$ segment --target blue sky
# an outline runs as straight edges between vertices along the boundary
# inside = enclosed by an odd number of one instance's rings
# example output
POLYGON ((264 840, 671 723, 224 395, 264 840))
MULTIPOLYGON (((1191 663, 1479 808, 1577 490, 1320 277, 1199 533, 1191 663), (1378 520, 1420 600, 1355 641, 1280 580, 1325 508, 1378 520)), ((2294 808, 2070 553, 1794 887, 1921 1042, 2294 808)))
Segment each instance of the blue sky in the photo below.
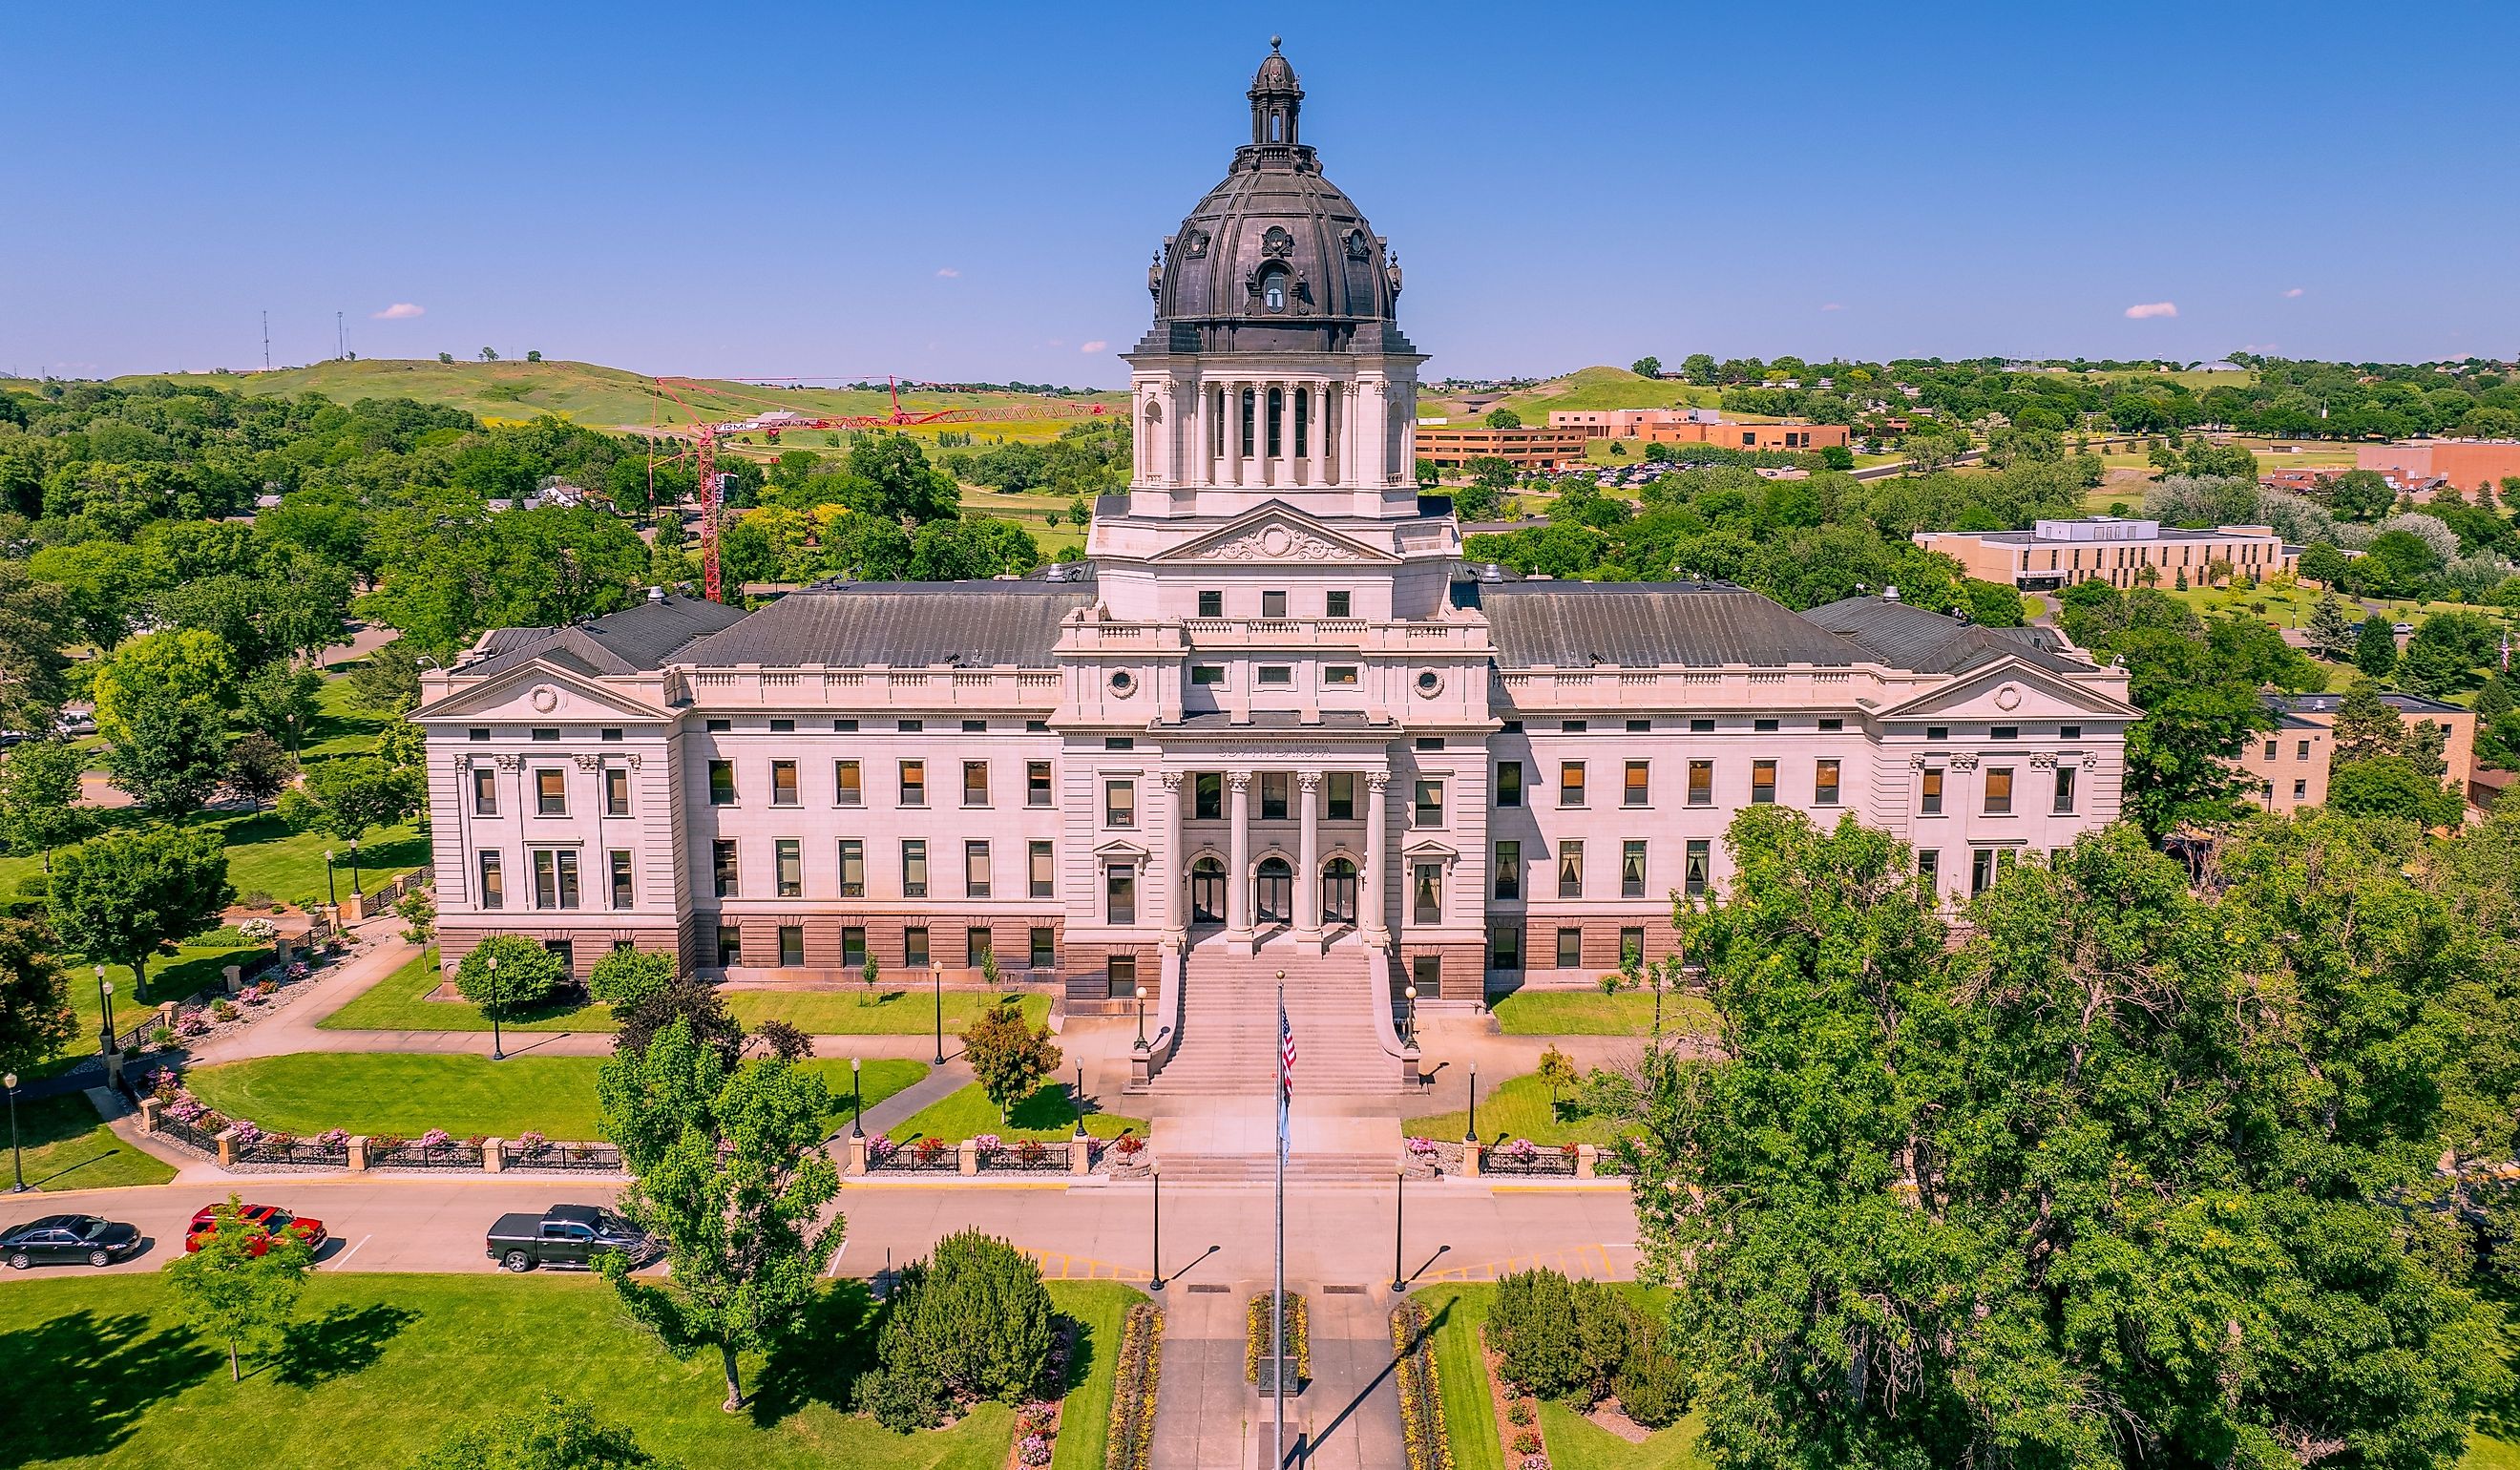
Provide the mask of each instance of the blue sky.
POLYGON ((2520 354, 2520 167, 2508 84, 2520 5, 2401 10, 2350 5, 1541 6, 667 7, 612 5, 19 7, 0 54, 0 370, 80 376, 259 363, 258 312, 269 309, 275 362, 330 357, 338 310, 361 356, 541 352, 652 371, 1122 382, 1121 351, 1146 329, 1145 262, 1248 134, 1243 87, 1276 29, 1306 85, 1305 135, 1407 266, 1402 321, 1439 374, 1547 373, 1652 354, 2215 356, 2237 347, 2357 360, 2520 354))

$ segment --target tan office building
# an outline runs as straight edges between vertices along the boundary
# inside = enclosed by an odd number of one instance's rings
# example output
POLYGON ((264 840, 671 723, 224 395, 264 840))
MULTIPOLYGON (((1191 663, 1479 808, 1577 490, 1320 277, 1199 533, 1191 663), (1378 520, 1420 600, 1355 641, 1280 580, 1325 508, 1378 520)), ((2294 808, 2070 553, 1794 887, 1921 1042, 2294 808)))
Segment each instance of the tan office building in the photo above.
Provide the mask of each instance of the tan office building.
POLYGON ((1500 458, 1519 468, 1553 469, 1585 464, 1586 435, 1579 430, 1552 427, 1492 428, 1481 425, 1419 424, 1415 428, 1417 457, 1441 467, 1461 467, 1475 459, 1500 458))
POLYGON ((2095 577, 2121 589, 2143 585, 2142 569, 2155 568, 2159 586, 2172 587, 2182 577, 2190 585, 2217 579, 2215 563, 2228 563, 2231 575, 2247 574, 2261 579, 2296 567, 2301 549, 2286 546, 2271 526, 2231 525, 2206 530, 2167 529, 2155 520, 2098 516, 2068 520, 2040 520, 2028 531, 1914 533, 1912 540, 1922 548, 1954 557, 1971 577, 2034 591, 2054 590, 2095 577))
MULTIPOLYGON (((2258 783, 2258 802, 2270 811, 2287 814, 2302 808, 2323 805, 2327 797, 2329 769, 2334 753, 2334 724, 2344 696, 2340 693, 2303 693, 2276 698, 2283 724, 2277 731, 2255 737, 2237 763, 2258 783)), ((2396 710, 2408 731, 2427 721, 2444 729, 2446 777, 2472 802, 2476 802, 2474 741, 2477 718, 2474 711, 2410 693, 2385 691, 2381 697, 2396 710)))

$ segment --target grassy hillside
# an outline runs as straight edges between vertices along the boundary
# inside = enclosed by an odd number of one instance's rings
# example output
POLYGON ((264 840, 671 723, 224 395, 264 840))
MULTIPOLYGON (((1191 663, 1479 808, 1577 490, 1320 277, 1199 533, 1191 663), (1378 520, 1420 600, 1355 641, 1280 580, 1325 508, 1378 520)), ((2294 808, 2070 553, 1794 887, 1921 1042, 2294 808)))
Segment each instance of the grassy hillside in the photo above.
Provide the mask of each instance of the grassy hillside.
MULTIPOLYGON (((523 422, 549 413, 603 429, 645 428, 660 409, 651 378, 618 369, 574 362, 442 363, 427 360, 361 360, 237 375, 142 375, 133 380, 205 381, 250 393, 285 394, 315 392, 344 403, 367 397, 402 397, 459 407, 486 420, 523 422)), ((676 379, 676 387, 699 414, 722 422, 780 408, 809 415, 881 415, 891 408, 886 393, 769 387, 723 380, 676 379)), ((910 430, 926 436, 947 429, 992 438, 1046 440, 1100 403, 1107 411, 1128 401, 1120 392, 1056 401, 1007 393, 903 393, 902 408, 911 413, 957 408, 1005 408, 1046 403, 1076 410, 1074 414, 919 426, 910 430)), ((783 435, 786 445, 817 446, 834 437, 822 431, 783 435)), ((660 408, 666 423, 689 422, 681 407, 666 398, 660 408)))
MULTIPOLYGON (((1531 390, 1511 395, 1501 401, 1532 424, 1545 424, 1548 412, 1716 405, 1718 393, 1716 389, 1695 387, 1671 379, 1648 379, 1625 369, 1598 365, 1542 382, 1531 390)), ((1468 417, 1472 411, 1457 401, 1444 399, 1430 392, 1420 397, 1420 414, 1430 417, 1468 417)))

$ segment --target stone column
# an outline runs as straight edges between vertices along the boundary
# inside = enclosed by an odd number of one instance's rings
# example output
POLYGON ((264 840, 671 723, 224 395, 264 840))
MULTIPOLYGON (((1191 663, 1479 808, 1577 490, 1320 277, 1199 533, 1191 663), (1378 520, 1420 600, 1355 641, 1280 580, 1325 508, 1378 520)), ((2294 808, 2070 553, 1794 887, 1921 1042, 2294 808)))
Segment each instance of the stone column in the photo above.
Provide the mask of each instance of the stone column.
POLYGON ((1176 483, 1203 486, 1213 481, 1215 457, 1209 452, 1213 441, 1211 424, 1214 408, 1215 387, 1202 379, 1196 389, 1194 411, 1183 428, 1192 435, 1191 453, 1184 458, 1192 472, 1176 478, 1176 483))
POLYGON ((1231 828, 1229 864, 1228 923, 1229 953, 1249 954, 1253 950, 1252 890, 1253 877, 1250 869, 1249 792, 1253 773, 1246 770, 1228 772, 1231 828))
POLYGON ((1165 770, 1157 777, 1165 793, 1167 809, 1161 833, 1161 848, 1150 867, 1163 877, 1161 915, 1167 932, 1175 936, 1186 935, 1188 922, 1187 865, 1185 819, 1187 801, 1185 773, 1165 770))
POLYGON ((1300 816, 1298 861, 1294 894, 1296 938, 1310 950, 1318 950, 1322 935, 1322 925, 1318 810, 1322 772, 1306 770, 1296 774, 1300 816))
POLYGON ((1242 397, 1247 385, 1242 380, 1232 380, 1226 383, 1225 442, 1224 446, 1227 466, 1227 484, 1238 488, 1244 482, 1244 464, 1242 450, 1242 397))
POLYGON ((1385 892, 1387 854, 1387 787, 1390 774, 1379 771, 1368 773, 1367 859, 1363 878, 1362 926, 1369 942, 1387 943, 1389 936, 1385 892))
POLYGON ((1329 426, 1332 393, 1330 385, 1326 383, 1316 387, 1312 393, 1314 408, 1311 426, 1311 482, 1318 487, 1330 483, 1329 426))

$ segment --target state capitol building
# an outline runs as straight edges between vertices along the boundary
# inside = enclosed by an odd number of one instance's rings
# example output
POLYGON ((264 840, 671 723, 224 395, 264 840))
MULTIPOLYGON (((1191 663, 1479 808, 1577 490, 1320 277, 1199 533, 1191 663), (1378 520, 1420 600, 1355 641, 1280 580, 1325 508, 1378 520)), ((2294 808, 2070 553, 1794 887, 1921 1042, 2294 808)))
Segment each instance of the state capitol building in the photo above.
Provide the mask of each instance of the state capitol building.
POLYGON ((656 592, 626 610, 568 627, 496 630, 423 690, 443 962, 503 932, 564 946, 578 974, 615 946, 671 951, 701 973, 744 980, 853 981, 869 957, 888 975, 968 981, 989 958, 1007 982, 1052 985, 1075 1011, 1123 1007, 1145 985, 1154 1044, 1140 1078, 1269 1001, 1244 982, 1282 968, 1354 1047, 1305 1041, 1306 1055, 1372 1074, 1400 1053, 1382 999, 1414 984, 1423 1005, 1464 1008, 1518 986, 1585 985, 1628 957, 1671 948, 1673 897, 1723 891, 1723 831, 1742 806, 1770 802, 1889 829, 1947 897, 1964 897, 2014 856, 2060 848, 2119 816, 2128 684, 2042 628, 1977 628, 1883 596, 1798 612, 1727 583, 1593 583, 1518 577, 1465 561, 1450 503, 1419 495, 1413 467, 1419 351, 1399 326, 1400 267, 1301 136, 1296 74, 1273 50, 1248 88, 1250 137, 1148 267, 1153 325, 1129 352, 1135 454, 1131 485, 1098 504, 1085 559, 1015 580, 926 584, 828 581, 750 612, 656 592))

